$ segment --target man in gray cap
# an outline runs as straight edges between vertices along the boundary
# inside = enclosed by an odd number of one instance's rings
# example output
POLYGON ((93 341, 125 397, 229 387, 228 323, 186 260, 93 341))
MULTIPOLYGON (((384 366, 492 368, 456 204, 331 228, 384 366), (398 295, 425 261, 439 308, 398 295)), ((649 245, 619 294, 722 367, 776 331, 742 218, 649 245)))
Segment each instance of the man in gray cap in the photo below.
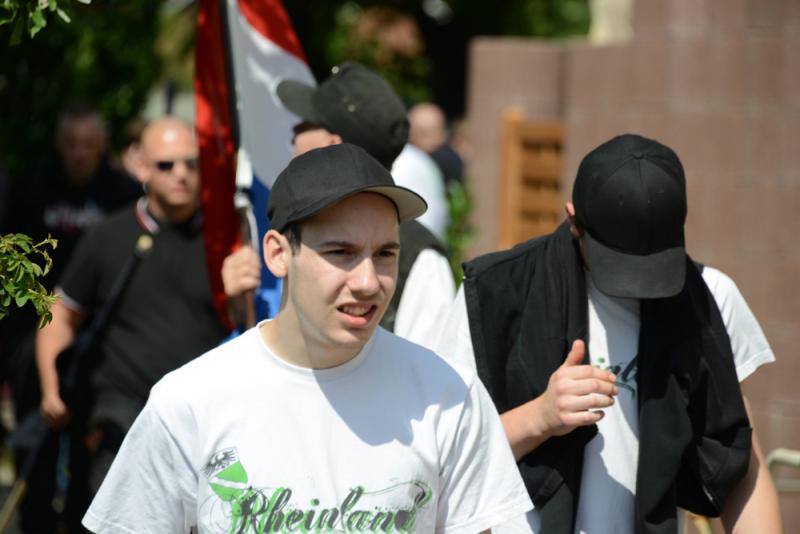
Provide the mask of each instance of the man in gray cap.
POLYGON ((429 532, 478 533, 526 512, 531 505, 490 398, 471 368, 451 366, 432 352, 377 327, 396 287, 399 224, 425 212, 425 202, 410 190, 396 186, 387 170, 358 146, 343 144, 312 150, 294 159, 275 181, 268 208, 272 228, 264 236, 264 260, 271 272, 284 281, 280 311, 273 320, 264 322, 165 377, 153 389, 148 403, 128 434, 106 480, 83 521, 94 532, 376 532, 429 532))
MULTIPOLYGON (((348 62, 334 68, 331 75, 316 88, 294 80, 283 81, 277 88, 277 94, 286 107, 302 119, 294 128, 294 155, 300 155, 312 149, 347 142, 362 147, 388 169, 392 169, 394 164, 405 170, 424 175, 426 166, 416 161, 415 157, 428 158, 414 147, 406 147, 409 126, 404 105, 387 81, 359 63, 348 62)), ((381 325, 401 336, 430 348, 434 346, 439 329, 456 291, 445 248, 437 236, 415 219, 401 225, 398 288, 381 325)), ((243 247, 228 257, 223 264, 222 276, 226 293, 232 299, 260 284, 261 265, 257 255, 250 247, 243 247)), ((440 175, 407 183, 395 176, 396 181, 420 194, 431 205, 437 198, 436 189, 418 185, 422 183, 443 185, 440 175)), ((429 165, 437 172, 434 162, 429 165)))
POLYGON ((440 354, 475 365, 500 412, 509 441, 535 506, 526 519, 535 532, 676 532, 678 506, 708 516, 721 516, 726 529, 751 529, 756 518, 759 532, 781 532, 777 496, 755 440, 751 448, 751 430, 738 383, 760 366, 775 359, 762 332, 734 284, 719 271, 693 263, 685 252, 684 224, 687 211, 684 170, 675 152, 655 141, 628 133, 600 145, 583 159, 574 184, 572 201, 566 204, 568 219, 555 232, 505 251, 480 257, 465 264, 465 279, 441 339, 440 354))

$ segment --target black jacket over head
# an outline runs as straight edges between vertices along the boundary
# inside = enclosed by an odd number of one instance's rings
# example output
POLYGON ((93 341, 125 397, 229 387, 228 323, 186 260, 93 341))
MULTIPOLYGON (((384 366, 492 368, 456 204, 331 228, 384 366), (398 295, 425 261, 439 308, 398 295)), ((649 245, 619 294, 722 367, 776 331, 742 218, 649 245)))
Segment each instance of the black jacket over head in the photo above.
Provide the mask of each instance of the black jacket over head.
MULTIPOLYGON (((673 298, 641 300, 638 384, 639 442, 635 528, 638 533, 677 532, 676 507, 709 516, 718 516, 728 493, 747 472, 751 432, 741 396, 729 340, 718 309, 695 264, 688 258, 685 288, 673 298)), ((501 413, 542 395, 553 372, 562 364, 574 340, 588 338, 588 301, 578 245, 566 222, 553 233, 508 250, 480 257, 464 265, 465 293, 478 373, 501 413)), ((542 532, 572 534, 579 496, 584 446, 597 432, 596 425, 579 428, 564 436, 551 438, 518 462, 521 474, 542 520, 542 532)))

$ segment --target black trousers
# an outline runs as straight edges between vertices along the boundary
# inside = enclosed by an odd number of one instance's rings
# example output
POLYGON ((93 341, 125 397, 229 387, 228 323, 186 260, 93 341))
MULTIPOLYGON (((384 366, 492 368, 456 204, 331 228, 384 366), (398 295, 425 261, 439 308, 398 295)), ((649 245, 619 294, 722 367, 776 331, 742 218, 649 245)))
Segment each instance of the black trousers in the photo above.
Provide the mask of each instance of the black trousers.
MULTIPOLYGON (((91 495, 88 484, 88 476, 90 461, 89 452, 81 436, 65 432, 50 432, 45 437, 27 479, 27 490, 18 508, 19 524, 22 532, 32 534, 51 533, 81 534, 88 531, 81 526, 80 522, 91 500, 91 495)), ((33 450, 17 451, 17 466, 24 466, 33 450)))

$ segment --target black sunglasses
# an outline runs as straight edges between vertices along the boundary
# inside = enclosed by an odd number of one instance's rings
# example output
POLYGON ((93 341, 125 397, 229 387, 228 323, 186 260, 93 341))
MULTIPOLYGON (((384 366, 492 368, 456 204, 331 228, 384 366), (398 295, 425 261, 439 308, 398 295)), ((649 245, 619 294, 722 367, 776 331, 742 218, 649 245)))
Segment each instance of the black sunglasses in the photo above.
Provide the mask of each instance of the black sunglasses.
POLYGON ((198 166, 198 162, 197 158, 185 158, 187 159, 167 160, 160 160, 155 162, 155 165, 158 170, 164 172, 168 172, 172 171, 176 163, 183 161, 186 166, 189 170, 196 170, 198 166))

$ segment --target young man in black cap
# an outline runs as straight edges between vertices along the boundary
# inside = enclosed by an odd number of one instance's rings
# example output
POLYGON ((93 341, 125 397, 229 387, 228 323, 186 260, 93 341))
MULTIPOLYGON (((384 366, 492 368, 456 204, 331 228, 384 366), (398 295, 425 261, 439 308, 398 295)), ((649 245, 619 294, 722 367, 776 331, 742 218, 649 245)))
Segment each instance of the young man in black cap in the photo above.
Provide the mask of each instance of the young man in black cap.
POLYGON ((740 527, 741 510, 755 497, 767 523, 780 524, 774 488, 757 452, 751 465, 751 433, 738 382, 762 364, 774 360, 761 330, 733 284, 720 272, 694 264, 685 253, 683 228, 686 215, 685 173, 676 154, 663 144, 635 135, 622 135, 603 144, 583 158, 573 189, 573 202, 566 204, 568 219, 556 232, 505 251, 477 258, 465 265, 465 280, 441 340, 441 354, 473 363, 502 415, 503 424, 535 508, 526 519, 535 532, 646 533, 676 532, 678 506, 706 515, 722 515, 726 528, 740 527))
MULTIPOLYGON (((277 94, 286 107, 303 120, 295 126, 293 142, 296 156, 312 149, 347 142, 362 147, 386 168, 392 170, 397 183, 413 190, 422 196, 430 206, 446 204, 442 177, 427 170, 426 161, 433 172, 438 173, 433 161, 414 147, 406 146, 409 126, 404 105, 387 81, 362 65, 350 62, 334 68, 333 74, 316 88, 294 80, 285 80, 277 87, 277 94), (403 180, 398 173, 413 174, 414 180, 403 180)), ((398 289, 383 319, 382 326, 410 340, 430 348, 435 344, 436 336, 455 293, 455 286, 444 246, 431 230, 440 227, 442 231, 446 222, 426 228, 422 223, 430 222, 424 217, 401 225, 400 239, 402 246, 399 263, 398 289)), ((232 298, 259 286, 261 267, 257 254, 249 247, 244 247, 227 258, 223 266, 222 275, 227 295, 232 298)))
POLYGON ((449 365, 432 352, 377 327, 394 291, 397 269, 399 224, 425 212, 425 202, 413 192, 395 185, 389 172, 358 146, 343 144, 311 151, 294 159, 276 180, 269 203, 270 229, 264 237, 264 260, 272 273, 284 280, 281 308, 277 316, 165 377, 153 388, 148 404, 131 429, 108 476, 83 522, 95 532, 214 532, 481 532, 531 508, 492 401, 471 369, 449 365))

